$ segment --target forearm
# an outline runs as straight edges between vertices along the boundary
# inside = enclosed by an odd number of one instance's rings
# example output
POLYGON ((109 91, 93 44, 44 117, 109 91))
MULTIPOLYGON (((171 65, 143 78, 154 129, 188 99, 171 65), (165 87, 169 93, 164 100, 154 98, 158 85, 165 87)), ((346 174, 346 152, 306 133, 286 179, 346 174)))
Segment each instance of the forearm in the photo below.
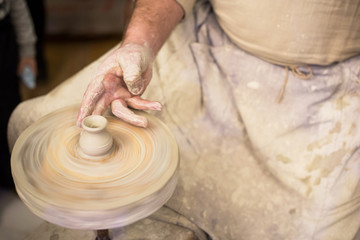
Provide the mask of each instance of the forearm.
POLYGON ((124 37, 123 44, 131 43, 142 44, 146 44, 153 51, 153 55, 155 56, 174 28, 182 18, 184 14, 182 7, 174 0, 138 0, 124 37))

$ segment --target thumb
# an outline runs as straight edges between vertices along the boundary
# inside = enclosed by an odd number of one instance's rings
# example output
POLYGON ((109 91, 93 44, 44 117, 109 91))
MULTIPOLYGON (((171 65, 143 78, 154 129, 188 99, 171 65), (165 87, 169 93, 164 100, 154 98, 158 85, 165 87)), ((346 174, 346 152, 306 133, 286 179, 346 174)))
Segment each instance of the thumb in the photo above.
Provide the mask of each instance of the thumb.
POLYGON ((134 95, 140 95, 144 90, 146 86, 144 77, 144 73, 148 70, 153 60, 152 50, 147 45, 129 44, 125 44, 123 48, 124 54, 122 54, 120 60, 120 64, 123 70, 123 79, 127 86, 129 91, 134 95))
POLYGON ((144 82, 142 76, 142 70, 140 66, 136 64, 132 64, 132 65, 125 68, 123 68, 123 77, 124 81, 126 84, 129 91, 134 95, 138 95, 142 93, 144 89, 144 82))

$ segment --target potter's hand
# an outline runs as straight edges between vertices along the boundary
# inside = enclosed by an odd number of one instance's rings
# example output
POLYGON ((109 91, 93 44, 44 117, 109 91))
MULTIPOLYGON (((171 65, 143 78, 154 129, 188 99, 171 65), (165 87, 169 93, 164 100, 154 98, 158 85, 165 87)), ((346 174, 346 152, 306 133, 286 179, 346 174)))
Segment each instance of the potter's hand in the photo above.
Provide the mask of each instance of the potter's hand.
POLYGON ((89 85, 84 95, 79 113, 77 119, 77 125, 81 127, 81 121, 87 116, 93 114, 102 115, 110 104, 113 114, 125 121, 137 126, 143 127, 147 127, 147 118, 137 115, 127 107, 142 110, 161 110, 161 103, 150 101, 140 98, 150 81, 152 76, 152 64, 153 58, 151 50, 146 45, 134 44, 130 43, 122 46, 111 53, 100 65, 96 75, 89 85))

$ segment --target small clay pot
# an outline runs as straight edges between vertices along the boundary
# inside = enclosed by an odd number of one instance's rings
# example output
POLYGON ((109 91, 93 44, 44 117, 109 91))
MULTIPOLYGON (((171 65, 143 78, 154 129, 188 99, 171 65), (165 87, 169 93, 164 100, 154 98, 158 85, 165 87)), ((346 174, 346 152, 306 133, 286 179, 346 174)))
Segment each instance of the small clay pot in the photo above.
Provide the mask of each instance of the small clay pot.
POLYGON ((113 139, 109 132, 106 130, 107 122, 106 118, 102 116, 98 115, 91 115, 82 120, 82 126, 83 129, 80 135, 79 144, 82 153, 90 157, 96 157, 103 156, 107 155, 112 147, 113 143, 113 139))

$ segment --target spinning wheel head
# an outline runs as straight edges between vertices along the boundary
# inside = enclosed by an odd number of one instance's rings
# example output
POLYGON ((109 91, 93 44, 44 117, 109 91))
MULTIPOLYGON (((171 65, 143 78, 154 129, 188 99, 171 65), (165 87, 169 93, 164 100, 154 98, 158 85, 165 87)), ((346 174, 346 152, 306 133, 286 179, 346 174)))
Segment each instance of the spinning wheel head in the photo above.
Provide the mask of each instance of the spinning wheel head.
POLYGON ((157 210, 171 197, 176 185, 176 171, 178 164, 178 150, 176 142, 168 128, 159 120, 153 116, 142 112, 138 113, 147 116, 150 125, 146 129, 133 126, 111 116, 92 116, 83 120, 83 129, 75 126, 76 117, 79 106, 71 106, 54 112, 45 116, 33 124, 22 133, 18 139, 13 150, 11 161, 12 173, 19 196, 30 209, 35 214, 48 221, 65 227, 79 229, 103 229, 124 226, 146 217, 157 210), (97 140, 88 135, 100 132, 101 137, 97 140))

